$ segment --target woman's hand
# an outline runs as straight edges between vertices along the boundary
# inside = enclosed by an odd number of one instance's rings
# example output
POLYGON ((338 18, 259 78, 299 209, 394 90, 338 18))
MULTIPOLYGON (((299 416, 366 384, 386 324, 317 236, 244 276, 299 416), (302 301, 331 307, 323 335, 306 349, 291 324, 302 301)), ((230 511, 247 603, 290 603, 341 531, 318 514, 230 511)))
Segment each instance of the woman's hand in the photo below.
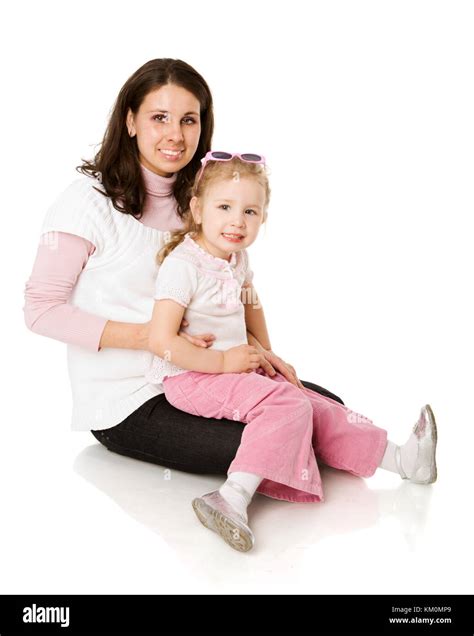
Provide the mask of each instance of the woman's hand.
POLYGON ((215 336, 209 333, 192 336, 189 334, 182 331, 183 328, 188 326, 190 324, 183 318, 180 326, 180 330, 178 334, 186 339, 193 344, 198 346, 205 347, 212 346, 215 340, 215 336))
MULTIPOLYGON (((214 343, 215 337, 213 334, 207 333, 193 336, 181 330, 190 324, 183 318, 180 326, 180 330, 178 334, 196 346, 206 347, 210 346, 214 343)), ((137 349, 149 350, 148 338, 149 336, 151 321, 137 325, 138 329, 137 340, 137 349)))
POLYGON ((272 376, 278 371, 280 373, 290 382, 299 388, 305 388, 298 378, 295 370, 292 366, 285 362, 270 349, 264 349, 258 340, 247 330, 248 343, 255 347, 256 347, 262 356, 262 360, 260 365, 267 375, 272 376))
MULTIPOLYGON (((264 357, 267 363, 271 365, 272 369, 276 370, 282 374, 287 380, 299 388, 304 389, 305 387, 298 378, 295 370, 293 366, 288 363, 284 361, 271 350, 267 350, 263 349, 261 353, 264 357)), ((265 371, 267 369, 261 365, 265 371)))

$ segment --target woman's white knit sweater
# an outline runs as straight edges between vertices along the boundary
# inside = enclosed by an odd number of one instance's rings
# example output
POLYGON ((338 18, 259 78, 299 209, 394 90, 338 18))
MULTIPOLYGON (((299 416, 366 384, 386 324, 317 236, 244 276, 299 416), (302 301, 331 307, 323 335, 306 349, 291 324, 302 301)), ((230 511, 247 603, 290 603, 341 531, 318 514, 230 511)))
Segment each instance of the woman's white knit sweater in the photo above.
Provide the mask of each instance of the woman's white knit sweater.
MULTIPOLYGON (((145 323, 151 319, 155 284, 158 268, 155 258, 157 253, 169 236, 169 232, 148 227, 130 215, 121 213, 114 208, 110 199, 93 188, 101 189, 101 184, 91 177, 83 176, 72 183, 59 197, 46 214, 41 232, 64 232, 84 237, 96 247, 78 278, 69 302, 81 309, 109 320, 134 323, 145 323)), ((69 344, 67 350, 68 366, 73 397, 72 430, 106 429, 119 423, 150 398, 163 392, 162 386, 150 384, 145 378, 153 359, 153 354, 147 351, 113 348, 106 348, 96 351, 69 344)), ((175 178, 165 179, 172 186, 175 178)))

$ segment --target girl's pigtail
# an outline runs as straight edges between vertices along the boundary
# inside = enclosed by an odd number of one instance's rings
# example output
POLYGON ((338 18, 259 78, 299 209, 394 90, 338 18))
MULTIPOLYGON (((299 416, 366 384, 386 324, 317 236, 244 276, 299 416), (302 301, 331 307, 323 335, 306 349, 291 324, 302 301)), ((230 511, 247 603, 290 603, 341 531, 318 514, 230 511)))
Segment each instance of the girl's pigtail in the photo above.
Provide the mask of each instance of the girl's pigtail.
POLYGON ((171 237, 169 241, 161 248, 157 254, 156 259, 157 264, 161 265, 166 257, 183 241, 186 234, 189 230, 187 226, 181 230, 174 231, 171 233, 171 237))
POLYGON ((171 232, 170 240, 161 248, 157 254, 156 259, 157 264, 161 265, 166 257, 184 240, 186 234, 190 232, 197 233, 200 227, 195 222, 189 209, 184 213, 183 219, 185 224, 182 229, 171 232))

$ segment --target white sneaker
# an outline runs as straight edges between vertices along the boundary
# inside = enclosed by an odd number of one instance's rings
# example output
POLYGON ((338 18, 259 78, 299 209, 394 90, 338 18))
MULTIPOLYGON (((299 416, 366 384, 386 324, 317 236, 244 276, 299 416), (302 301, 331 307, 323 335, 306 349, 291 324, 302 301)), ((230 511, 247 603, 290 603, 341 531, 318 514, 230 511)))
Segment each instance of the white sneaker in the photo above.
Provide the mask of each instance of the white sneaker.
POLYGON ((233 548, 244 553, 254 546, 254 536, 244 517, 237 512, 222 496, 217 489, 200 497, 193 499, 192 504, 193 508, 198 518, 205 527, 217 533, 233 548))
POLYGON ((418 484, 429 484, 435 482, 437 478, 436 453, 437 437, 437 429, 434 414, 429 404, 422 407, 419 418, 413 428, 413 432, 418 440, 418 444, 417 455, 411 477, 406 476, 401 464, 400 448, 398 445, 395 451, 395 457, 398 470, 402 478, 418 484))

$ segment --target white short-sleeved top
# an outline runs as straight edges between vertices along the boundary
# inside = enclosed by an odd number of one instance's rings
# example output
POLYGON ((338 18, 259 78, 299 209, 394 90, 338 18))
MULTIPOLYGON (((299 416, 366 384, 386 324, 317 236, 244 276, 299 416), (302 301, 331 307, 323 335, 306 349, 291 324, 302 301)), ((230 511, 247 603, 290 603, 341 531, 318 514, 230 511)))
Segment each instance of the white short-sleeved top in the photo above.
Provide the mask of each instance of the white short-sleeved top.
MULTIPOLYGON (((250 268, 248 254, 245 249, 232 253, 230 261, 212 255, 206 251, 187 233, 182 241, 165 259, 159 269, 156 281, 154 299, 172 299, 186 308, 184 315, 189 324, 183 331, 187 331, 191 334, 211 333, 215 335, 215 341, 210 348, 218 350, 226 350, 234 346, 248 343, 247 338, 244 306, 240 297, 243 283, 252 281, 253 273, 250 268)), ((153 383, 161 383, 165 376, 172 376, 189 371, 173 364, 167 360, 154 355, 153 363, 146 377, 147 381, 153 383)))

